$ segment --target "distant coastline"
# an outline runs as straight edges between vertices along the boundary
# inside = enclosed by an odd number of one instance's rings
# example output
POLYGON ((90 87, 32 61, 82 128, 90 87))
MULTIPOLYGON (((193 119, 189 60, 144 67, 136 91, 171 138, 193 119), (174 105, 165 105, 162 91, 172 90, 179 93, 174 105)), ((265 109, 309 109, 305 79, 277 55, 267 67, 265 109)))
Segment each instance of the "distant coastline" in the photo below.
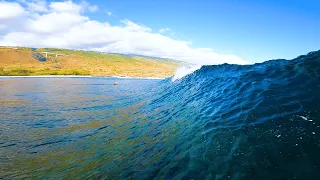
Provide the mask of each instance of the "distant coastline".
POLYGON ((10 77, 8 76, 17 77, 79 77, 107 77, 130 78, 159 79, 167 78, 173 76, 178 67, 180 67, 183 63, 178 61, 170 60, 164 60, 139 56, 129 56, 116 54, 112 54, 90 51, 73 50, 50 48, 36 48, 14 47, 0 47, 0 76, 10 77))
POLYGON ((156 77, 126 77, 114 76, 110 76, 112 77, 122 79, 156 79, 154 80, 158 79, 159 80, 164 79, 166 78, 156 77))
POLYGON ((0 76, 0 78, 110 78, 127 79, 150 79, 161 80, 166 78, 154 77, 130 77, 112 76, 97 76, 79 75, 40 75, 36 76, 0 76))
POLYGON ((62 77, 66 78, 81 77, 92 77, 94 76, 78 75, 40 75, 36 76, 0 76, 0 78, 57 78, 62 77))

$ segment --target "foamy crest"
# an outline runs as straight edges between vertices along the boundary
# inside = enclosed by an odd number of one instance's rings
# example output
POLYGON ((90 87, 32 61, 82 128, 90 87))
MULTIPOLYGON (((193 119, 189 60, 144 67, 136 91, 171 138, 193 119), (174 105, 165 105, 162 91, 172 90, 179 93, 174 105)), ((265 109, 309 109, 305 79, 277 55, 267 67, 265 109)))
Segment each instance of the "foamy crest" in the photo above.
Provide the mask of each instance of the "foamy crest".
POLYGON ((172 77, 172 81, 174 81, 182 78, 188 75, 189 74, 190 74, 199 69, 203 66, 200 65, 194 65, 190 66, 185 66, 178 68, 176 72, 175 71, 175 75, 172 77))

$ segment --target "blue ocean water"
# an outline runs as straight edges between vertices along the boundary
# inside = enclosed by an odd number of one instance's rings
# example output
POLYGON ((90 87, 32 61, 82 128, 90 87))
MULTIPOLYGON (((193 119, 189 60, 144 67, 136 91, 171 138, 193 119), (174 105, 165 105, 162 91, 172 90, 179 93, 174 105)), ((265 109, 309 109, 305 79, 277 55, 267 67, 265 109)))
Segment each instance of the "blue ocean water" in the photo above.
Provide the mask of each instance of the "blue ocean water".
POLYGON ((170 78, 163 80, 100 78, 0 78, 0 179, 160 179, 320 179, 320 52, 314 52, 291 60, 275 60, 253 65, 242 66, 225 64, 213 66, 205 66, 189 75, 175 81, 170 78), (114 81, 119 82, 117 86, 112 85, 114 81))

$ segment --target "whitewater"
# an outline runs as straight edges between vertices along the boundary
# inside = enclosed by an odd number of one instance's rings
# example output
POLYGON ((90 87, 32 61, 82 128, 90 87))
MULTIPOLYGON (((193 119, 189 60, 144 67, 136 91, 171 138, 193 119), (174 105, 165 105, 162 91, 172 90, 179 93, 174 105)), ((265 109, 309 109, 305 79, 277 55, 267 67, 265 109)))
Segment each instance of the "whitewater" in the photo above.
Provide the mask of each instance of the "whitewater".
POLYGON ((201 68, 203 66, 201 65, 190 65, 188 66, 183 66, 178 68, 172 78, 172 80, 173 82, 182 78, 188 75, 193 73, 195 71, 201 68))

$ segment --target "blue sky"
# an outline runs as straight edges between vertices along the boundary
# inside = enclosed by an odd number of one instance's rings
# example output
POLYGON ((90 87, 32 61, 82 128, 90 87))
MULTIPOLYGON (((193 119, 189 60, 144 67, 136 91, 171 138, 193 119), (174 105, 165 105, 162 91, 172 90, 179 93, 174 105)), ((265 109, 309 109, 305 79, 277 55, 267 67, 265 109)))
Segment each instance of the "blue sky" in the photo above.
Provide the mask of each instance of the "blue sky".
MULTIPOLYGON (((119 0, 115 1, 92 1, 92 3, 98 4, 101 8, 111 12, 121 18, 127 18, 135 22, 143 24, 154 29, 166 27, 170 28, 174 33, 172 37, 191 41, 193 47, 205 47, 212 48, 215 52, 233 54, 253 62, 259 62, 265 60, 276 58, 292 58, 311 51, 320 49, 320 1, 312 0, 266 0, 262 1, 246 0, 195 0, 183 1, 161 0, 119 0)), ((96 14, 97 19, 111 18, 101 14, 96 14)))
POLYGON ((0 6, 0 45, 14 45, 36 47, 50 47, 94 50, 107 52, 139 54, 174 59, 199 64, 235 63, 240 64, 261 62, 266 60, 282 58, 291 59, 308 52, 320 49, 320 3, 315 0, 294 1, 284 0, 280 1, 274 0, 255 1, 251 0, 189 0, 185 1, 161 0, 109 0, 105 1, 91 0, 56 0, 52 1, 38 0, 1 0, 0 6), (159 29, 170 29, 164 32, 159 29))

